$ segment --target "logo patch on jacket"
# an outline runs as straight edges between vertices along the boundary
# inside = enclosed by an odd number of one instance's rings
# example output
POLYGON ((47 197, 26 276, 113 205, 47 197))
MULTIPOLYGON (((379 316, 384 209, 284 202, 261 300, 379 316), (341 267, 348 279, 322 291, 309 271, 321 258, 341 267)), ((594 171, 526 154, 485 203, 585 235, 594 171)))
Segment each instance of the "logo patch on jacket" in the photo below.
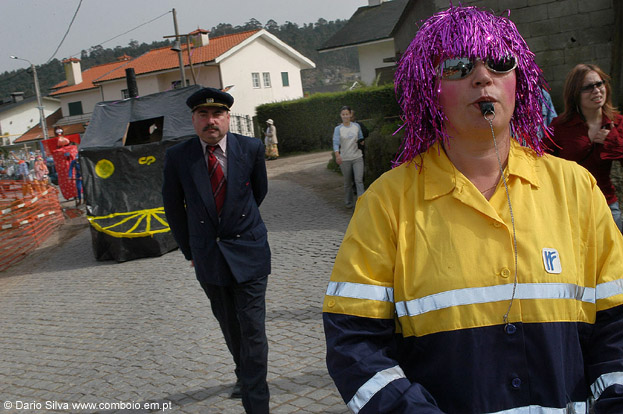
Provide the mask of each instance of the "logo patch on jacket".
POLYGON ((559 254, 556 249, 548 248, 543 248, 542 253, 543 261, 545 269, 548 273, 554 274, 558 274, 562 272, 562 269, 559 254))

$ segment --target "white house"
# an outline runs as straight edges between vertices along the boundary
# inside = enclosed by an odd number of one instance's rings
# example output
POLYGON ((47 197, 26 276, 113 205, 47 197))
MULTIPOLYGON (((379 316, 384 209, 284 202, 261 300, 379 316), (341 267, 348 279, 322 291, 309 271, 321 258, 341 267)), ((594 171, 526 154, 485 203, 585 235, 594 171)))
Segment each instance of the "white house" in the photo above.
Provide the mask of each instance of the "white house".
MULTIPOLYGON (((255 109, 259 104, 295 99, 303 97, 301 70, 315 67, 314 63, 264 29, 210 38, 207 31, 199 29, 187 35, 188 40, 182 43, 181 52, 183 57, 184 73, 187 85, 196 84, 227 90, 235 98, 232 113, 251 117, 255 115, 255 109)), ((73 118, 90 114, 97 102, 129 99, 132 88, 128 86, 126 75, 128 69, 134 72, 139 96, 165 91, 181 85, 181 72, 178 52, 167 47, 149 51, 134 59, 124 55, 117 62, 96 66, 81 72, 79 59, 69 59, 64 61, 67 79, 54 87, 51 95, 60 100, 64 118, 61 123, 68 117, 73 118)))
POLYGON ((381 83, 393 81, 393 73, 397 59, 402 55, 412 40, 417 30, 417 23, 436 12, 434 1, 430 0, 369 0, 369 5, 360 7, 343 27, 324 43, 323 48, 317 49, 320 53, 349 48, 356 47, 358 52, 360 72, 360 78, 364 83, 371 85, 377 81, 381 83))
MULTIPOLYGON (((33 127, 40 123, 40 112, 38 106, 37 100, 35 96, 24 99, 22 92, 11 93, 11 101, 0 104, 0 134, 2 138, 0 145, 12 145, 14 141, 33 127)), ((46 118, 60 108, 60 103, 59 99, 47 97, 43 97, 42 102, 44 110, 44 114, 46 118)))

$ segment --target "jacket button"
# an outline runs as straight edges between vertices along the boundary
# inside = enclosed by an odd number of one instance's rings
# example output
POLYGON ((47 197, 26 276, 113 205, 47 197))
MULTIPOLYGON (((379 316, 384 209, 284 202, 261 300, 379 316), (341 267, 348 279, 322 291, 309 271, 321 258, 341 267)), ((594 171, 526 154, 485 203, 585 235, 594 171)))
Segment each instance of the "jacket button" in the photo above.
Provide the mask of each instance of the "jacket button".
POLYGON ((220 241, 220 237, 216 237, 216 240, 217 242, 220 241))
POLYGON ((521 387, 521 384, 522 382, 520 378, 513 378, 511 384, 513 388, 517 389, 521 387))
POLYGON ((241 217, 246 217, 246 214, 242 214, 241 217))
POLYGON ((238 235, 237 233, 236 238, 240 238, 241 237, 239 233, 238 235))
POLYGON ((516 331, 517 329, 515 325, 513 324, 508 324, 505 326, 505 330, 508 335, 513 335, 516 331))
POLYGON ((202 220, 201 219, 200 224, 204 224, 204 221, 202 220))
POLYGON ((494 227, 498 228, 501 227, 501 223, 500 223, 497 221, 496 221, 493 223, 494 227))
POLYGON ((506 268, 502 268, 500 272, 500 276, 504 278, 508 278, 509 277, 511 273, 509 269, 505 267, 506 268))

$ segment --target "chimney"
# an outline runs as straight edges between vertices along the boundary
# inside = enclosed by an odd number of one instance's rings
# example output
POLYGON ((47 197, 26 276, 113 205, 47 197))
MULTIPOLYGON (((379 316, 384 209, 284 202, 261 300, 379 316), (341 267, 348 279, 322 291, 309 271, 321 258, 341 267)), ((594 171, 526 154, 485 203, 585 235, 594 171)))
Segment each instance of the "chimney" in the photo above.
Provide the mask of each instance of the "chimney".
POLYGON ((202 29, 198 29, 190 33, 189 34, 190 38, 190 42, 194 48, 205 46, 209 45, 209 31, 202 29))
POLYGON ((81 68, 80 60, 76 58, 70 58, 63 61, 64 67, 68 86, 71 86, 82 83, 82 79, 81 68))
POLYGON ((369 4, 369 6, 377 6, 386 1, 388 0, 368 0, 369 4))
POLYGON ((11 103, 16 103, 24 100, 24 92, 15 92, 11 93, 11 103))
POLYGON ((125 69, 126 77, 126 81, 128 89, 128 93, 131 98, 137 97, 138 95, 138 91, 136 79, 135 72, 134 68, 127 68, 125 69))

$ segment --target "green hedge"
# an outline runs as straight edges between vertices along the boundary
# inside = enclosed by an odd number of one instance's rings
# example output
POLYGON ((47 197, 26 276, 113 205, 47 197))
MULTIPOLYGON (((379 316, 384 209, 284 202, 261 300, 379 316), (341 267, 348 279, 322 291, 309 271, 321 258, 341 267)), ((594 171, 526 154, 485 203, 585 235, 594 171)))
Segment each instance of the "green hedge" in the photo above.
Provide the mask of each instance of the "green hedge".
POLYGON ((375 120, 381 120, 385 117, 398 116, 400 110, 395 98, 393 85, 386 86, 361 88, 351 91, 332 93, 315 94, 310 97, 296 100, 261 105, 256 108, 257 115, 255 136, 263 138, 263 132, 266 127, 265 121, 272 118, 278 134, 280 155, 318 150, 327 150, 332 149, 332 138, 334 129, 341 121, 339 114, 340 108, 346 104, 354 110, 358 122, 363 122, 371 132, 376 127, 375 120))
POLYGON ((404 134, 403 130, 396 132, 400 126, 398 119, 387 119, 371 132, 365 143, 365 164, 364 183, 366 188, 377 178, 385 172, 391 169, 391 163, 395 158, 404 134))

